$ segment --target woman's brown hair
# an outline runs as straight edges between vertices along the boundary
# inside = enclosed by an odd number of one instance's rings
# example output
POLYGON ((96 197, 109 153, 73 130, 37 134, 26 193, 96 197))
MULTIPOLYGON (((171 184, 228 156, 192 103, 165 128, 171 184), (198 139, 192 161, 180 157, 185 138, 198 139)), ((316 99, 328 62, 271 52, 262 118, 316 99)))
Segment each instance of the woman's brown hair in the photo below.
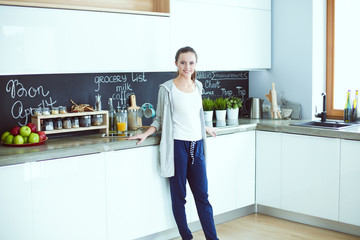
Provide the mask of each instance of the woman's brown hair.
MULTIPOLYGON (((187 47, 180 48, 177 52, 175 56, 175 61, 177 62, 180 55, 180 54, 185 53, 191 52, 195 54, 196 60, 197 63, 198 57, 195 51, 192 47, 186 46, 187 47)), ((191 78, 194 82, 195 81, 197 72, 196 73, 196 69, 192 75, 191 74, 191 78)), ((177 72, 177 77, 179 74, 179 72, 177 72)))

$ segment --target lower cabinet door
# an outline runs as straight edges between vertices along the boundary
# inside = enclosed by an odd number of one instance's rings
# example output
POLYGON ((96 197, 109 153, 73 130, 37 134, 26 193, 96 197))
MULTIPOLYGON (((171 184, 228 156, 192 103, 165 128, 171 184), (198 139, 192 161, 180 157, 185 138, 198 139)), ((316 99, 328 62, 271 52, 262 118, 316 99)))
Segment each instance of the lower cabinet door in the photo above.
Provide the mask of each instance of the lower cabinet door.
POLYGON ((261 131, 257 131, 256 134, 256 203, 262 205, 277 208, 281 208, 281 163, 281 156, 282 134, 278 133, 261 131))
POLYGON ((337 221, 338 220, 339 188, 340 139, 318 137, 287 134, 283 134, 282 143, 282 196, 281 203, 282 209, 295 212, 337 221))
POLYGON ((359 141, 341 140, 341 162, 340 166, 341 170, 340 173, 340 198, 339 217, 339 221, 346 223, 355 225, 360 226, 360 193, 359 189, 360 181, 360 162, 359 155, 360 143, 359 141))
POLYGON ((128 239, 134 239, 175 227, 175 222, 173 219, 168 179, 160 176, 158 170, 159 146, 148 146, 144 147, 108 152, 106 154, 106 178, 107 186, 106 190, 108 237, 109 240, 128 239))
POLYGON ((209 200, 213 207, 214 215, 220 214, 240 208, 249 205, 254 204, 255 198, 255 131, 251 131, 247 132, 244 132, 218 136, 215 138, 207 138, 207 170, 208 178, 209 200))
POLYGON ((47 240, 82 239, 93 240, 106 239, 106 225, 105 170, 105 162, 103 153, 87 155, 31 163, 32 181, 34 240, 47 240))
POLYGON ((7 240, 27 240, 32 239, 33 234, 32 215, 31 181, 30 168, 30 164, 23 164, 8 166, 4 166, 0 167, 0 239, 7 240))

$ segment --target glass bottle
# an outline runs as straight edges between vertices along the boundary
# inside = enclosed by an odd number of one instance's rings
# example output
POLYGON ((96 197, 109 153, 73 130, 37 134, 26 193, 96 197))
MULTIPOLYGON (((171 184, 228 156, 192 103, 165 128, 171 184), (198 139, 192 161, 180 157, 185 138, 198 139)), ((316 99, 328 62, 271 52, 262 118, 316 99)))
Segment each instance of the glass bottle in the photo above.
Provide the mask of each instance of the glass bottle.
POLYGON ((102 109, 101 99, 101 95, 97 94, 99 95, 95 95, 95 110, 97 111, 101 111, 102 109))
POLYGON ((117 130, 116 125, 116 113, 113 107, 113 103, 112 98, 109 98, 108 102, 109 108, 109 133, 116 133, 117 130))
POLYGON ((351 117, 351 107, 350 98, 351 90, 348 90, 347 94, 347 98, 346 103, 344 110, 344 122, 351 122, 352 118, 351 117))
POLYGON ((352 114, 352 121, 355 122, 356 122, 358 117, 357 116, 358 100, 358 90, 356 90, 355 98, 353 103, 352 114))

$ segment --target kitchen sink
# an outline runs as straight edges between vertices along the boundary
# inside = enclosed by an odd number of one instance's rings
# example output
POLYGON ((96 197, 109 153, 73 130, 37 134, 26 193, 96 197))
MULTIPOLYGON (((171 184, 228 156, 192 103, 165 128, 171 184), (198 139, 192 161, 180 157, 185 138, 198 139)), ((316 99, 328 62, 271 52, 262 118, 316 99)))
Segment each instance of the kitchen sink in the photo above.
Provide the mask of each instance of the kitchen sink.
POLYGON ((289 125, 295 126, 312 127, 316 128, 335 129, 341 129, 346 127, 350 127, 355 125, 357 124, 351 123, 340 122, 334 121, 328 121, 324 122, 316 121, 311 121, 309 122, 297 123, 291 124, 289 125))

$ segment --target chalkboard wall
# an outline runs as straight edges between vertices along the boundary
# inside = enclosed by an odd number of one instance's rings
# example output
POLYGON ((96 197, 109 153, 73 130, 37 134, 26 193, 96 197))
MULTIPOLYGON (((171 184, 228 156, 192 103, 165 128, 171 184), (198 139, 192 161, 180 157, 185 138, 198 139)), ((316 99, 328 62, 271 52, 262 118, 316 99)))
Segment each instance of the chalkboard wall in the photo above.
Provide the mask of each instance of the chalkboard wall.
MULTIPOLYGON (((18 75, 0 76, 0 97, 1 107, 0 132, 10 130, 12 126, 19 125, 25 125, 31 121, 31 108, 49 106, 65 106, 69 108, 73 104, 69 101, 71 99, 78 104, 86 103, 94 106, 95 100, 95 95, 100 94, 102 101, 103 109, 108 109, 107 102, 108 98, 113 97, 114 107, 120 106, 121 108, 129 106, 129 96, 135 93, 137 105, 140 106, 144 103, 151 103, 156 107, 158 89, 160 84, 175 77, 175 72, 124 72, 119 73, 87 73, 65 74, 18 75)), ((248 71, 233 71, 229 72, 219 71, 199 71, 196 78, 204 84, 204 89, 203 96, 214 98, 220 96, 238 96, 244 99, 248 98, 248 88, 249 84, 248 71)), ((144 119, 143 125, 150 125, 151 119, 144 119)))

